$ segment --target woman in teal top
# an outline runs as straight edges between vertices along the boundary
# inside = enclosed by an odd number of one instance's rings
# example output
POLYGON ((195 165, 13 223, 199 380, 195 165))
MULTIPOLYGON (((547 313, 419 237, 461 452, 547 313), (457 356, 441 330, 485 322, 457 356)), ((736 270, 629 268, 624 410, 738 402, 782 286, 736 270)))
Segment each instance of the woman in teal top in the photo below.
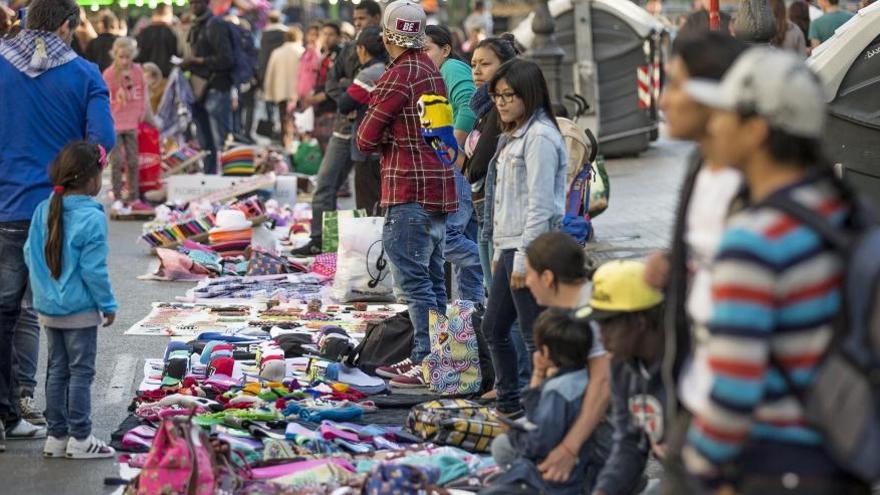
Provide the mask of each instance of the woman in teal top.
MULTIPOLYGON (((459 298, 483 305, 485 297, 485 289, 483 285, 483 276, 477 244, 477 225, 469 183, 460 170, 464 160, 464 153, 460 153, 456 163, 455 174, 459 207, 458 211, 447 216, 447 233, 445 253, 446 260, 454 265, 459 286, 459 298)), ((453 109, 454 133, 460 149, 476 122, 476 117, 470 107, 470 100, 476 90, 469 65, 456 54, 452 46, 452 36, 447 28, 440 26, 426 26, 427 42, 424 49, 440 71, 447 91, 447 97, 453 109)))

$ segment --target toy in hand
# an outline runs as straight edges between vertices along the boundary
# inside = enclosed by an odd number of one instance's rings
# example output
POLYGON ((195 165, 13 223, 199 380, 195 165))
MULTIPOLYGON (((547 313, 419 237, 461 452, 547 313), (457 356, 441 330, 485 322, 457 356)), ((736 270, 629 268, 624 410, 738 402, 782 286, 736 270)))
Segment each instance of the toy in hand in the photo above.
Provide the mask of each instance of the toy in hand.
POLYGON ((422 94, 417 103, 417 107, 420 118, 422 136, 427 144, 434 150, 438 157, 445 165, 450 166, 458 159, 458 144, 454 135, 452 108, 446 97, 432 93, 422 94))

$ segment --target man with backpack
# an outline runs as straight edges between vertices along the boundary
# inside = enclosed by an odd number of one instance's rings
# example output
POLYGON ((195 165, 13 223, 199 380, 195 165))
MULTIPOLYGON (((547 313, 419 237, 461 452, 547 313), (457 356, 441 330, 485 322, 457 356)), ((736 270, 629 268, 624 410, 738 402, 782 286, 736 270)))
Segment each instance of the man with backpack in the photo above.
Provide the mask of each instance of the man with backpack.
MULTIPOLYGON (((811 393, 824 369, 823 357, 829 352, 838 314, 845 308, 842 302, 845 260, 812 224, 819 222, 841 232, 853 216, 852 197, 833 175, 820 147, 826 109, 822 86, 806 65, 793 54, 756 47, 741 55, 720 83, 690 80, 685 89, 696 100, 715 109, 707 127, 713 156, 741 171, 749 190, 750 206, 730 217, 712 268, 711 313, 706 347, 711 374, 707 406, 696 411, 682 454, 686 467, 710 488, 733 486, 742 495, 774 493, 869 494, 869 486, 848 473, 849 466, 829 448, 828 424, 814 425, 802 399, 811 393), (787 213, 792 205, 805 215, 787 213)), ((866 411, 875 406, 868 401, 857 404, 855 410, 866 411)), ((842 416, 835 419, 837 426, 856 419, 842 416)))
POLYGON ((218 164, 218 150, 222 148, 227 135, 232 131, 233 117, 231 91, 234 85, 233 76, 236 60, 234 56, 233 37, 229 24, 213 16, 207 0, 192 0, 190 4, 194 20, 188 36, 188 42, 191 46, 193 55, 185 58, 181 64, 182 69, 191 72, 190 78, 196 100, 193 109, 193 116, 196 123, 200 145, 208 154, 204 168, 205 173, 216 174, 218 164))

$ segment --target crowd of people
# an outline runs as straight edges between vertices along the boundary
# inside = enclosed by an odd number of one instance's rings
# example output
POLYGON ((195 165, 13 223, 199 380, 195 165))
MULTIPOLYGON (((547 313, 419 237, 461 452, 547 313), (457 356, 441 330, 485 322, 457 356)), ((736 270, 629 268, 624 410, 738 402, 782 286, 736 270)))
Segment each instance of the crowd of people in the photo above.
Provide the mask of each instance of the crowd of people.
MULTIPOLYGON (((845 16, 832 0, 820 0, 827 14, 799 35, 804 26, 780 16, 775 44, 792 50, 745 46, 729 33, 690 26, 674 42, 661 104, 670 137, 697 144, 682 190, 671 249, 643 261, 612 260, 590 273, 583 245, 561 230, 568 190, 568 153, 543 73, 509 34, 473 39, 465 60, 452 30, 432 24, 420 3, 398 0, 384 6, 364 0, 354 6, 351 40, 334 21, 304 28, 282 24, 279 14, 270 14, 248 76, 239 78, 249 27, 206 0, 191 0, 191 21, 183 38, 170 27, 170 9, 162 6, 136 39, 114 34, 114 17, 103 16, 97 34, 82 50, 80 9, 70 0, 32 0, 26 28, 0 42, 0 95, 17 95, 0 99, 0 171, 0 264, 0 438, 47 438, 43 454, 79 458, 108 457, 114 450, 91 434, 89 390, 94 375, 97 326, 112 324, 117 310, 107 271, 107 223, 97 200, 102 169, 111 163, 115 200, 138 203, 130 175, 128 196, 123 198, 121 175, 125 165, 132 174, 132 128, 154 119, 150 94, 178 65, 187 71, 196 101, 193 114, 202 147, 211 153, 205 172, 216 172, 216 153, 230 131, 252 129, 254 98, 244 96, 262 85, 267 114, 277 114, 285 140, 292 137, 291 111, 308 107, 316 114, 315 136, 327 138, 314 196, 311 240, 293 254, 307 256, 321 253, 322 213, 336 209, 336 197, 354 169, 357 206, 385 216, 381 242, 415 333, 410 357, 376 370, 396 388, 425 388, 422 362, 430 352, 429 311, 447 312, 446 261, 454 268, 458 296, 484 308, 480 333, 487 340, 496 380, 486 396, 510 428, 492 444, 492 455, 504 471, 487 493, 630 494, 644 490, 647 459, 655 457, 664 463, 662 488, 667 493, 742 493, 869 494, 868 480, 856 478, 823 441, 823 433, 807 422, 800 400, 832 342, 842 298, 842 273, 847 262, 808 224, 777 206, 792 203, 840 230, 855 213, 853 191, 833 175, 821 148, 826 106, 819 81, 802 60, 808 48, 826 40, 845 16), (424 96, 446 96, 452 109, 456 159, 431 147, 423 137, 420 105, 424 96), (46 417, 32 406, 37 325, 45 326, 49 349, 46 417), (91 61, 76 55, 72 41, 91 61)), ((466 22, 469 33, 492 29, 480 3, 466 22)))

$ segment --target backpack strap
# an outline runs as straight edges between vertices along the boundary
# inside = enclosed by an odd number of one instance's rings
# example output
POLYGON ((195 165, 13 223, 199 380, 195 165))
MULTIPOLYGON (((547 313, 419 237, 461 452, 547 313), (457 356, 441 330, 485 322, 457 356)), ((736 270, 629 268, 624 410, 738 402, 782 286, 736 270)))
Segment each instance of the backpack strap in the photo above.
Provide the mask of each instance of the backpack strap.
POLYGON ((842 255, 846 256, 851 251, 852 239, 839 227, 835 226, 820 214, 795 201, 785 194, 774 194, 764 200, 761 204, 784 212, 814 231, 842 255))

